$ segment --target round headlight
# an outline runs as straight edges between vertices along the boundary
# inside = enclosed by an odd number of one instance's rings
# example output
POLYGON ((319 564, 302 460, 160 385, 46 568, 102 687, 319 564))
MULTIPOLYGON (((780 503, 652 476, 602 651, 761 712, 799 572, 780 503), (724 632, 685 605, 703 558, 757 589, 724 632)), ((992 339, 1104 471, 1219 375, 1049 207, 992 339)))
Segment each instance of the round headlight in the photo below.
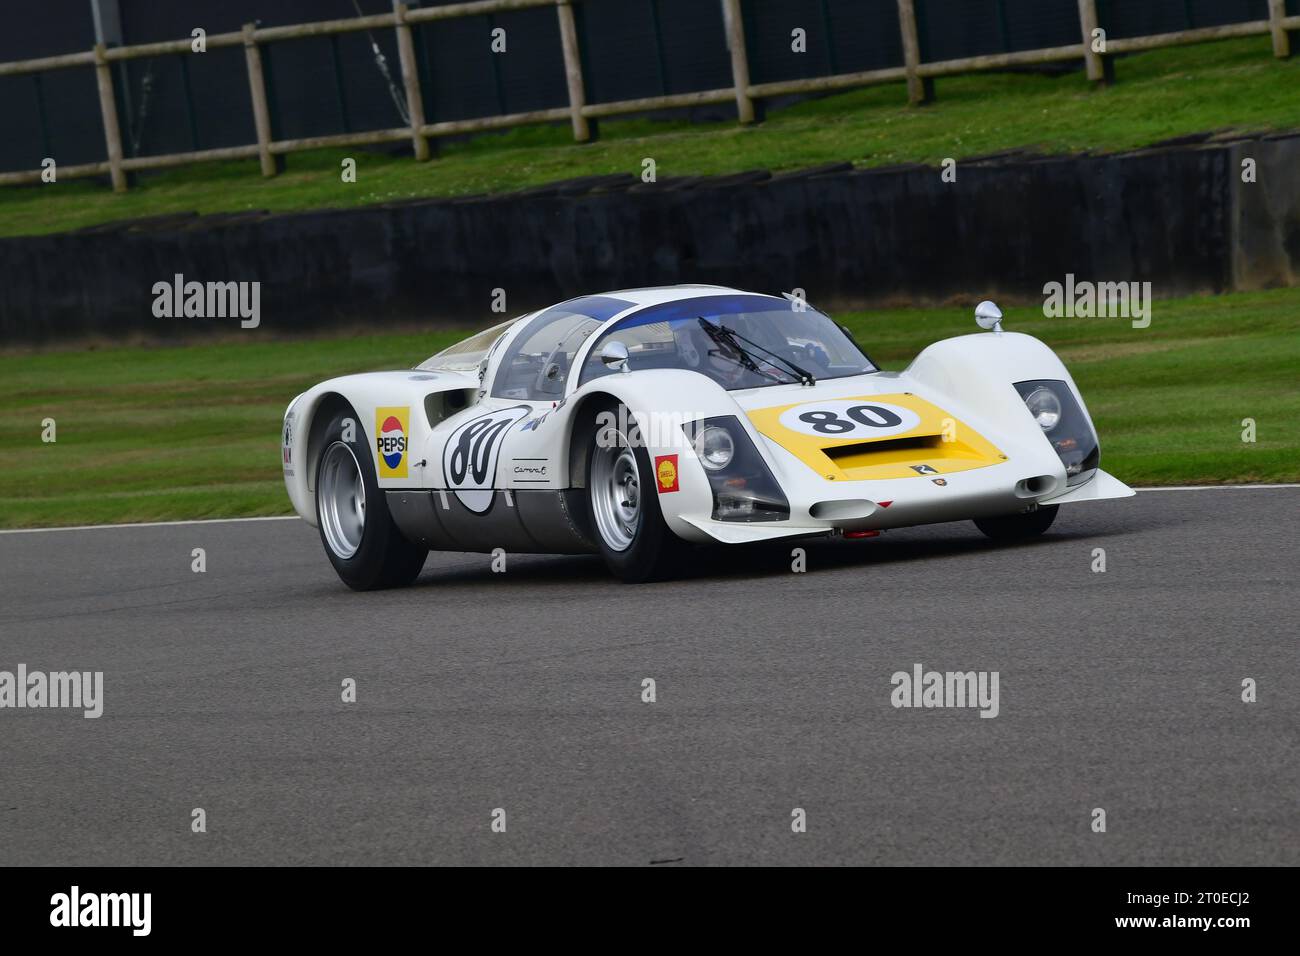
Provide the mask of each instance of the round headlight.
POLYGON ((696 452, 703 466, 710 471, 721 470, 731 463, 735 452, 735 444, 729 432, 724 428, 716 426, 707 426, 697 436, 694 443, 696 452))
POLYGON ((1046 387, 1039 387, 1026 396, 1025 401, 1028 408, 1036 421, 1045 432, 1050 431, 1060 422, 1062 408, 1060 400, 1053 391, 1046 387))

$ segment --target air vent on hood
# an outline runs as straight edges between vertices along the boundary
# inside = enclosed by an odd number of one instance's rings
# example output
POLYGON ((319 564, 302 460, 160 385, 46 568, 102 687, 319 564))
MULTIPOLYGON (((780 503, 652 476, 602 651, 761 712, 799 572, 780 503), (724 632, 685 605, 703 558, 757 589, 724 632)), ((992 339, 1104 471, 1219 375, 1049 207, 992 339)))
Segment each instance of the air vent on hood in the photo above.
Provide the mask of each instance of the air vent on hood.
MULTIPOLYGON (((840 463, 847 459, 854 459, 865 455, 870 456, 871 462, 883 462, 888 453, 902 453, 906 455, 922 455, 930 451, 940 449, 943 443, 940 435, 877 440, 846 445, 840 445, 826 448, 822 451, 833 461, 840 463)), ((846 467, 854 467, 851 463, 846 467)))
POLYGON ((846 444, 821 448, 822 453, 848 480, 860 480, 905 477, 936 476, 994 464, 1001 460, 996 449, 967 430, 970 441, 954 440, 946 442, 941 434, 924 435, 846 444))

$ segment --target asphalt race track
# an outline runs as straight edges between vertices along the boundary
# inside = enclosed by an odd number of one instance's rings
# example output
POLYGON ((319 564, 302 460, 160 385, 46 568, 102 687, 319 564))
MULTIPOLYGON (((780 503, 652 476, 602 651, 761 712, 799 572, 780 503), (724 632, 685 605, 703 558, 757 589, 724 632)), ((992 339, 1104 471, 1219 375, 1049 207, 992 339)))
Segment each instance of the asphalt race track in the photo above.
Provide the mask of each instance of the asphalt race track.
POLYGON ((993 547, 969 523, 887 533, 878 539, 807 544, 808 572, 791 573, 790 547, 709 553, 675 583, 626 587, 607 577, 598 559, 510 556, 506 573, 492 573, 488 555, 432 555, 417 586, 401 592, 354 594, 337 582, 313 528, 294 520, 0 534, 0 669, 104 671, 104 716, 93 720, 69 710, 0 709, 0 864, 724 864, 1300 864, 1300 653, 1297 649, 1300 487, 1149 492, 1132 499, 1064 508, 1049 536, 1028 546, 993 547), (928 669, 1000 672, 1000 714, 987 720, 971 709, 894 709, 890 676, 919 664, 928 669), (1258 702, 1242 702, 1242 679, 1257 681, 1258 702), (207 572, 193 573, 191 549, 205 548, 207 572), (792 833, 792 809, 806 810, 807 832, 792 833), (207 833, 191 832, 192 809, 204 809, 207 833), (357 702, 341 701, 343 679, 356 679, 357 702), (655 679, 657 701, 642 703, 642 679, 655 679), (1093 808, 1106 810, 1106 833, 1092 832, 1093 808), (505 809, 506 833, 492 832, 493 809, 505 809), (1094 548, 1105 548, 1107 571, 1093 572, 1094 548))

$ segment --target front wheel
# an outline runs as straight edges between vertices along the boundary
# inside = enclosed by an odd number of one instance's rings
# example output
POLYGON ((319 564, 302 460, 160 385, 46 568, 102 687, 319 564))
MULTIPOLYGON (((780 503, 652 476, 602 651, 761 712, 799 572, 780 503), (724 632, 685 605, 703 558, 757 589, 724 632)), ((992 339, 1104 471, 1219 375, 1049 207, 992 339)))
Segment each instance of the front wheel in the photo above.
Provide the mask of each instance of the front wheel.
MULTIPOLYGON (((627 583, 638 583, 663 579, 675 573, 690 547, 671 531, 664 520, 648 453, 637 439, 619 426, 599 427, 599 413, 586 430, 588 443, 586 499, 589 521, 601 553, 611 571, 627 583)), ((630 422, 630 416, 616 408, 605 410, 618 422, 630 422)))
MULTIPOLYGON (((324 430, 323 437, 324 447, 317 467, 315 488, 317 523, 326 553, 342 581, 355 590, 369 590, 410 585, 418 576, 427 557, 427 550, 411 543, 398 530, 391 517, 383 494, 378 487, 373 459, 364 441, 345 440, 345 422, 356 417, 348 410, 339 412, 324 430)), ((361 430, 354 425, 348 432, 353 435, 361 430)))
POLYGON ((1007 541, 1023 540, 1041 535, 1052 525, 1060 505, 1040 506, 1033 511, 1023 514, 978 519, 974 520, 976 527, 992 540, 1007 541))

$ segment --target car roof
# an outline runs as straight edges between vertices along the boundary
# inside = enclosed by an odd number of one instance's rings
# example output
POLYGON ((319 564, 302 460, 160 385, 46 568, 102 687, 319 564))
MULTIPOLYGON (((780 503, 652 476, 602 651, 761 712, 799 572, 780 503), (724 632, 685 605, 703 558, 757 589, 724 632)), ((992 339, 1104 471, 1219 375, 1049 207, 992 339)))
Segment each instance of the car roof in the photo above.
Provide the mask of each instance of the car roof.
POLYGON ((682 284, 676 285, 645 287, 608 291, 575 297, 523 316, 515 324, 521 330, 527 322, 549 312, 561 315, 565 313, 565 306, 573 306, 580 313, 585 305, 593 311, 587 313, 601 322, 598 332, 603 333, 616 324, 648 307, 697 298, 722 295, 749 295, 780 300, 777 296, 761 293, 753 293, 727 286, 703 284, 682 284))
POLYGON ((714 295, 723 293, 760 294, 721 285, 701 284, 686 284, 643 287, 609 291, 600 294, 605 297, 623 299, 639 307, 684 299, 714 295))

